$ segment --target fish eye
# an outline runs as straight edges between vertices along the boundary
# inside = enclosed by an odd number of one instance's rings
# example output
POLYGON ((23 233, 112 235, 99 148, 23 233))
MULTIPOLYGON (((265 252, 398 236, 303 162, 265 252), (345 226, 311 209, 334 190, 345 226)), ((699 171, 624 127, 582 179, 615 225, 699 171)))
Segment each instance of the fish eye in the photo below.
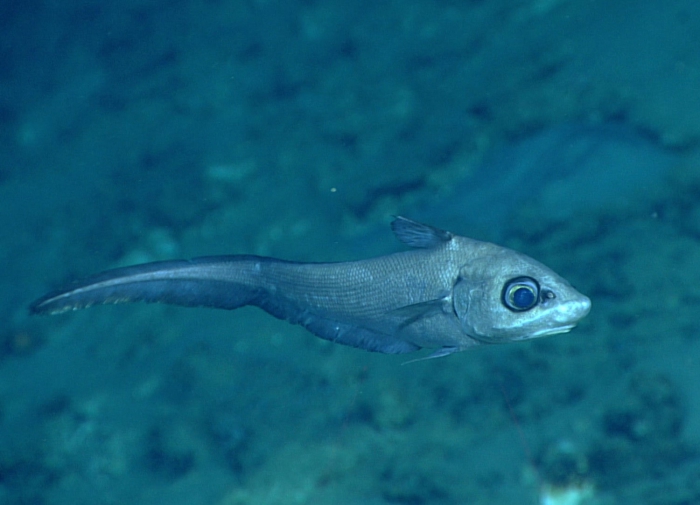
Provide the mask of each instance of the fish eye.
POLYGON ((512 279, 505 283, 502 294, 502 303, 509 309, 516 312, 520 312, 529 310, 537 304, 540 298, 539 294, 540 288, 536 280, 530 277, 523 276, 512 279))

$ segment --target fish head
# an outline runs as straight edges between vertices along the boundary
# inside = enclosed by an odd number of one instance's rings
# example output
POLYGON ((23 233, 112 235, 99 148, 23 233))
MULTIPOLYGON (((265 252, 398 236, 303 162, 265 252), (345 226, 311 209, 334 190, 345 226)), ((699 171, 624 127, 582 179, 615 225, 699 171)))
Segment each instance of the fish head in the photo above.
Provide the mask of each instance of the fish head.
POLYGON ((537 338, 570 331, 578 322, 589 313, 591 305, 590 299, 573 288, 566 280, 544 265, 524 255, 508 249, 493 246, 493 250, 463 266, 453 289, 453 307, 463 330, 467 335, 483 343, 498 343, 537 338))

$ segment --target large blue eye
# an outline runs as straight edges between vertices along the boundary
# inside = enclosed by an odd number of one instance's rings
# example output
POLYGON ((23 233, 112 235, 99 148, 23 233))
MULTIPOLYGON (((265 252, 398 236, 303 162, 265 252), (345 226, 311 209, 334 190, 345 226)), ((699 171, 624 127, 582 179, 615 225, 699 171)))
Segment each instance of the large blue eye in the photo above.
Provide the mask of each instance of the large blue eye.
POLYGON ((540 289, 537 281, 529 277, 517 277, 506 282, 502 294, 502 303, 509 309, 517 312, 526 311, 536 306, 539 300, 539 293, 540 289))

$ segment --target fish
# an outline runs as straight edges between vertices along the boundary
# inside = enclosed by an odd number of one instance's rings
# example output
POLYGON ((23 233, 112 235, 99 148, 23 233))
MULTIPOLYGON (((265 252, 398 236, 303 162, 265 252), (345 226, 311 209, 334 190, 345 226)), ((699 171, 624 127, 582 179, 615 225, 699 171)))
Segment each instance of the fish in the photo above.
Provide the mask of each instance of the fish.
POLYGON ((97 305, 136 302, 164 303, 190 307, 207 307, 230 310, 249 305, 258 307, 275 317, 303 327, 316 336, 337 343, 379 353, 400 354, 426 349, 434 350, 430 357, 440 357, 480 345, 520 341, 568 332, 590 312, 591 301, 548 267, 525 255, 505 247, 460 236, 398 215, 391 223, 392 232, 409 250, 368 259, 344 262, 308 263, 251 255, 206 256, 192 259, 154 262, 108 270, 38 299, 29 306, 31 314, 55 314, 97 305))

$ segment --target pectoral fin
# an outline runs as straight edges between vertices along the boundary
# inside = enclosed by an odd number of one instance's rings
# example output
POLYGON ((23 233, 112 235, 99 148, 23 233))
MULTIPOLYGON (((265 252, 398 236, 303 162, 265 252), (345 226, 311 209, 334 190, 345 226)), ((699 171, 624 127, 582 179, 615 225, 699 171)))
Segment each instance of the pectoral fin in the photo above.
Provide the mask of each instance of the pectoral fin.
POLYGON ((464 350, 463 348, 451 346, 449 347, 443 347, 436 350, 429 355, 423 357, 410 360, 401 364, 404 365, 427 360, 443 357, 464 350))
POLYGON ((444 309, 446 301, 446 298, 437 298, 439 299, 430 300, 397 308, 389 311, 387 315, 401 318, 400 328, 403 328, 421 319, 444 313, 444 309))

